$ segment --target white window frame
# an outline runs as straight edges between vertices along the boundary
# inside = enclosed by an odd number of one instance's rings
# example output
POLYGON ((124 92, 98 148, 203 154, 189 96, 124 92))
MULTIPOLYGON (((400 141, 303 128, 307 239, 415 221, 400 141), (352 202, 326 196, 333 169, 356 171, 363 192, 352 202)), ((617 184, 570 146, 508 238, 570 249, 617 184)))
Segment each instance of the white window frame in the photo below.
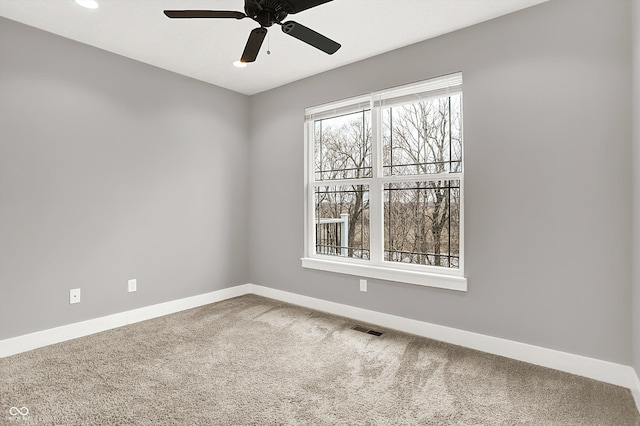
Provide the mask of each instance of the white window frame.
POLYGON ((381 120, 383 107, 406 103, 420 99, 437 98, 458 93, 462 94, 462 77, 461 72, 377 92, 370 94, 305 109, 304 141, 304 184, 305 192, 304 215, 305 220, 304 237, 304 256, 301 260, 303 268, 327 271, 369 278, 462 291, 467 291, 467 279, 464 274, 464 125, 462 134, 463 164, 461 173, 445 173, 421 175, 384 176, 381 151, 382 145, 382 131, 381 120), (460 182, 460 195, 459 268, 452 268, 385 261, 383 256, 384 242, 383 202, 382 198, 384 183, 391 182, 413 182, 423 180, 427 181, 438 180, 455 180, 460 182), (314 190, 316 186, 364 184, 369 186, 370 244, 370 260, 326 255, 315 254, 315 199, 314 190), (372 177, 368 178, 321 181, 315 181, 314 158, 313 144, 314 124, 316 120, 363 110, 371 109, 372 143, 372 177))

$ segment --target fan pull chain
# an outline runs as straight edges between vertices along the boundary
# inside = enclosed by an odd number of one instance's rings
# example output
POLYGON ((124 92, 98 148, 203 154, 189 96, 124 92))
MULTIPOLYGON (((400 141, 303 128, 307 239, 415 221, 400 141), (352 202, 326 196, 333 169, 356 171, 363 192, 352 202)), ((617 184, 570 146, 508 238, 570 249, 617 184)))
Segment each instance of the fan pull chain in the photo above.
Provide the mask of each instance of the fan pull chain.
POLYGON ((267 54, 269 55, 271 54, 270 47, 270 35, 271 34, 267 33, 267 45, 268 43, 267 50, 267 54))

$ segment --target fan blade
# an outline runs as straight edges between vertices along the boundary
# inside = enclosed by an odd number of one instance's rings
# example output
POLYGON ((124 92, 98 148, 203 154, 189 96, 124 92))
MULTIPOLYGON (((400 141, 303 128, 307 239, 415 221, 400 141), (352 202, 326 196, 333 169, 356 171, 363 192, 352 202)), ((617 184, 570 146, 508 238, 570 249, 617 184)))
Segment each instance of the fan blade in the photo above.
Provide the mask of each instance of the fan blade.
POLYGON ((282 24, 282 31, 285 33, 329 54, 335 53, 341 46, 340 44, 306 27, 294 21, 289 21, 282 24))
POLYGON ((329 2, 333 0, 286 0, 285 10, 290 14, 295 14, 313 7, 329 2))
POLYGON ((257 28, 251 31, 250 35, 241 58, 241 62, 254 62, 256 59, 267 32, 266 28, 260 27, 262 28, 257 28))
POLYGON ((222 11, 200 10, 165 10, 164 13, 167 17, 172 18, 184 18, 188 19, 197 18, 227 18, 242 19, 247 17, 244 13, 236 11, 222 11))

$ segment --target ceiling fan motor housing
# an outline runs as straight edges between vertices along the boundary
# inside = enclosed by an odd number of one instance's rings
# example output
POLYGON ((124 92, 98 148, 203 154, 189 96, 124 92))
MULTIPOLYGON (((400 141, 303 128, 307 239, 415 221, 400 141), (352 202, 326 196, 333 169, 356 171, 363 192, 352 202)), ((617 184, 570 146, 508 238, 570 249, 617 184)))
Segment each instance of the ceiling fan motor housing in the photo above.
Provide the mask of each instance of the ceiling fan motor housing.
POLYGON ((257 22, 263 27, 270 27, 275 23, 279 23, 286 18, 288 14, 282 1, 278 0, 246 0, 245 5, 245 11, 246 15, 257 22))

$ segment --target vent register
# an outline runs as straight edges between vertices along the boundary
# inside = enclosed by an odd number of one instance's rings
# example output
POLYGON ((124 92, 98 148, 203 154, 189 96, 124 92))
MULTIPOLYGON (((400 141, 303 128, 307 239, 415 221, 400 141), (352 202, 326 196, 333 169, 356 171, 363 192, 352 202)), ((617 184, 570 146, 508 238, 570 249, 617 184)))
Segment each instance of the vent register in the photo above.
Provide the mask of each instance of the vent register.
POLYGON ((380 336, 384 333, 376 330, 370 329, 357 325, 354 326, 350 329, 357 331, 368 334, 376 336, 380 336))

